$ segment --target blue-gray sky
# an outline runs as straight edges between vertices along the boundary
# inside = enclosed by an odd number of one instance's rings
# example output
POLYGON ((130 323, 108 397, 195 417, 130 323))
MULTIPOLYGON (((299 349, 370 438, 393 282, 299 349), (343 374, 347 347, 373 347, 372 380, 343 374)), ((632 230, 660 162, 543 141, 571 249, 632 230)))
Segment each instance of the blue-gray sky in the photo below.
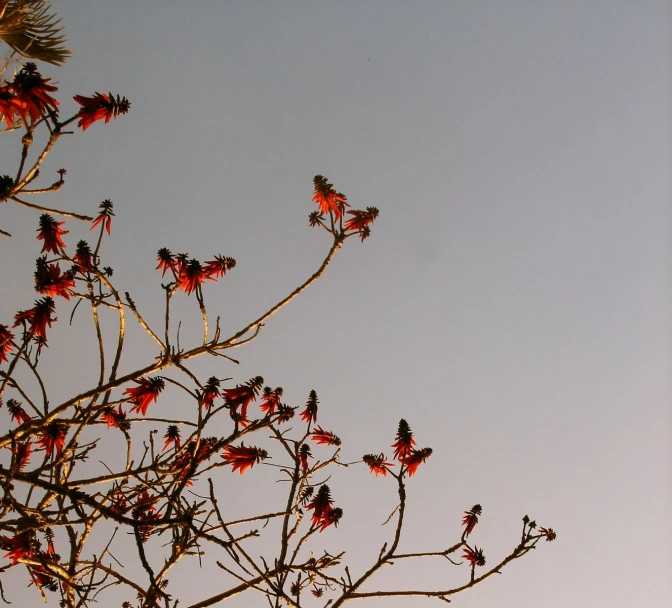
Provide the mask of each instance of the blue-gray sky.
MULTIPOLYGON (((308 227, 313 174, 323 173, 359 208, 375 205, 382 212, 367 242, 348 241, 321 282, 270 321, 254 344, 235 353, 242 365, 220 372, 241 381, 259 373, 299 404, 314 387, 323 405, 321 422, 343 437, 345 460, 389 449, 400 417, 408 419, 420 445, 434 447, 434 454, 409 483, 409 511, 403 546, 410 551, 443 548, 459 538, 461 512, 480 501, 485 511, 474 538, 492 562, 516 545, 524 513, 558 530, 558 540, 506 569, 503 575, 454 600, 459 607, 603 605, 616 608, 672 606, 672 542, 671 345, 670 169, 672 165, 671 8, 664 0, 329 2, 63 0, 56 3, 75 55, 63 68, 43 70, 58 81, 67 114, 67 95, 111 90, 132 100, 131 114, 63 141, 44 169, 68 168, 68 184, 49 203, 87 213, 106 197, 115 201, 117 215, 108 258, 118 282, 158 323, 162 293, 154 268, 156 250, 163 245, 204 259, 217 252, 236 257, 239 266, 221 284, 204 288, 209 305, 230 329, 251 321, 315 270, 329 246, 327 235, 308 227)), ((332 550, 345 546, 359 565, 377 554, 385 531, 379 528, 394 503, 393 485, 357 469, 331 485, 347 512, 338 530, 322 535, 332 550)), ((379 577, 388 586, 464 580, 467 573, 417 563, 379 577)), ((27 287, 3 296, 5 315, 25 306, 36 246, 1 243, 3 258, 10 254, 27 287)), ((217 591, 218 569, 171 582, 186 604, 206 590, 217 591)), ((2 210, 2 227, 11 231, 34 230, 37 216, 24 210, 2 210)), ((71 389, 56 379, 73 376, 69 358, 50 359, 55 391, 71 389)), ((153 344, 140 340, 129 361, 141 363, 156 355, 153 344)), ((433 602, 417 599, 370 604, 416 608, 433 602)), ((247 595, 239 606, 265 606, 264 598, 247 595)), ((14 279, 14 270, 2 264, 2 284, 14 279)))

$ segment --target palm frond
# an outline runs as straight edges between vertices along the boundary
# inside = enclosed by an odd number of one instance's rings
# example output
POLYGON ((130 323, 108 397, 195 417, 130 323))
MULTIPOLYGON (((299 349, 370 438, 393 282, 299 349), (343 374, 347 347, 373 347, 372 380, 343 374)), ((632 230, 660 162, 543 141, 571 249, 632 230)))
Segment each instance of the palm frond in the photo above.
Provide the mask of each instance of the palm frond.
POLYGON ((10 46, 14 51, 28 58, 39 60, 56 65, 64 64, 71 55, 71 51, 64 46, 66 40, 60 18, 50 10, 52 8, 49 0, 0 0, 0 39, 10 46))

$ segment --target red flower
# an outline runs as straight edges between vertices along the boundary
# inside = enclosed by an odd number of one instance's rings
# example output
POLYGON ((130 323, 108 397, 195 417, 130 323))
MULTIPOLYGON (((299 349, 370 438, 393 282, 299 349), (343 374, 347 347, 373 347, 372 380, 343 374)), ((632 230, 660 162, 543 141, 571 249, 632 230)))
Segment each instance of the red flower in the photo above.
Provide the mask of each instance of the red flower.
POLYGON ((482 508, 480 504, 478 504, 473 506, 471 510, 466 511, 462 521, 462 525, 466 526, 464 533, 464 538, 466 538, 473 530, 475 526, 478 522, 478 516, 480 516, 482 512, 482 508))
POLYGON ((239 385, 234 388, 226 389, 222 390, 222 395, 225 401, 226 405, 230 408, 232 417, 239 420, 243 424, 247 424, 247 409, 251 401, 255 400, 258 393, 264 381, 261 375, 251 379, 244 385, 239 385), (240 414, 236 411, 239 407, 241 408, 240 414))
POLYGON ((159 263, 155 270, 162 270, 162 277, 165 276, 166 270, 172 270, 175 274, 175 260, 171 252, 166 248, 162 248, 158 250, 157 257, 159 263))
POLYGON ((126 415, 120 404, 117 411, 111 407, 105 408, 101 414, 101 418, 107 425, 107 429, 114 427, 123 430, 128 430, 130 427, 130 423, 126 421, 126 415))
POLYGON ((174 445, 176 450, 179 450, 181 443, 180 430, 177 425, 170 425, 167 427, 167 431, 163 438, 166 440, 162 451, 165 451, 171 444, 174 445))
POLYGON ((283 394, 283 387, 277 387, 274 391, 268 386, 264 388, 262 399, 263 402, 259 405, 261 410, 269 415, 273 415, 276 409, 281 407, 281 398, 283 394))
POLYGON ((239 469, 241 476, 249 468, 253 466, 262 460, 267 458, 268 454, 265 450, 251 446, 245 446, 241 442, 241 446, 236 446, 228 445, 224 447, 224 452, 222 456, 226 464, 232 464, 232 473, 239 469))
POLYGON ((341 440, 334 433, 324 430, 318 426, 317 428, 313 430, 311 439, 320 445, 341 446, 341 440))
POLYGON ((26 413, 21 404, 17 401, 13 399, 9 399, 7 402, 7 407, 11 417, 18 424, 22 424, 28 421, 32 418, 26 413))
POLYGON ((129 400, 133 405, 130 411, 139 413, 145 417, 148 407, 152 402, 157 400, 159 394, 164 388, 165 384, 163 379, 159 377, 154 378, 142 378, 133 381, 140 386, 125 389, 124 394, 129 394, 129 400))
POLYGON ((347 214, 354 216, 346 220, 345 227, 346 230, 354 230, 359 231, 361 240, 363 240, 369 236, 370 229, 369 231, 368 225, 374 221, 379 214, 379 210, 375 207, 367 207, 366 211, 356 210, 348 211, 347 214))
POLYGON ((219 385, 220 387, 220 380, 215 377, 211 377, 207 382, 202 392, 199 392, 199 403, 203 405, 208 410, 213 404, 216 397, 220 396, 219 385))
MULTIPOLYGON (((139 495, 136 505, 132 511, 132 515, 134 519, 142 521, 148 521, 155 522, 161 518, 160 514, 155 513, 156 510, 155 505, 158 499, 150 497, 149 493, 145 491, 139 495)), ((153 525, 149 525, 138 526, 138 532, 142 541, 145 542, 149 537, 154 527, 153 525)))
POLYGON ((15 320, 14 327, 21 325, 31 336, 36 336, 44 342, 46 342, 46 329, 48 325, 50 328, 52 323, 58 319, 51 317, 55 310, 55 305, 53 299, 48 296, 40 300, 35 301, 35 307, 25 311, 20 311, 14 316, 15 320), (26 322, 30 323, 30 328, 26 330, 26 322))
POLYGON ((312 200, 318 204, 321 213, 332 213, 337 221, 341 216, 347 203, 345 195, 335 191, 332 184, 328 183, 327 178, 320 175, 316 175, 313 180, 314 184, 314 194, 312 200))
POLYGON ((404 459, 403 463, 406 467, 409 478, 414 475, 420 465, 427 460, 427 459, 432 453, 432 448, 424 448, 420 450, 414 449, 408 457, 404 459))
POLYGON ((15 94, 14 106, 17 112, 26 123, 26 114, 34 122, 50 110, 57 113, 59 102, 49 95, 49 92, 54 92, 58 90, 56 86, 48 84, 51 79, 44 79, 39 73, 35 64, 27 62, 16 75, 11 86, 15 94))
POLYGON ((542 535, 546 537, 546 542, 550 542, 554 541, 557 537, 556 532, 551 528, 546 529, 546 528, 541 527, 540 526, 539 531, 542 535))
POLYGON ((386 461, 383 453, 377 455, 369 454, 363 456, 363 461, 369 466, 371 473, 375 473, 376 477, 377 476, 381 475, 385 477, 388 471, 390 466, 395 466, 391 463, 386 461))
POLYGON ((236 265, 236 260, 232 258, 216 255, 214 260, 206 262, 204 270, 208 277, 212 279, 218 277, 224 277, 227 271, 233 269, 236 265))
POLYGON ((323 596, 324 590, 325 589, 316 587, 312 589, 311 588, 311 593, 312 593, 314 597, 319 598, 323 596))
POLYGON ((88 271, 92 268, 93 262, 93 254, 87 242, 83 240, 80 240, 77 245, 75 254, 73 257, 73 261, 79 266, 80 272, 88 271))
POLYGON ((395 443, 390 447, 394 448, 394 457, 402 463, 408 455, 409 456, 413 447, 416 443, 413 438, 413 435, 409 425, 404 419, 401 419, 399 423, 398 430, 395 443))
POLYGON ((0 537, 2 548, 10 551, 4 557, 12 560, 12 565, 16 565, 21 559, 29 559, 37 552, 37 545, 33 536, 30 532, 24 532, 11 538, 6 536, 0 537))
MULTIPOLYGON (((190 472, 193 463, 199 463, 210 458, 212 455, 214 446, 218 443, 217 438, 203 438, 198 445, 198 449, 196 451, 197 441, 192 439, 176 457, 175 462, 175 467, 179 470, 181 468, 180 477, 187 475, 193 476, 196 467, 194 467, 194 471, 190 472)), ((192 482, 188 481, 185 486, 193 486, 192 482)))
POLYGON ((17 105, 16 100, 13 94, 11 84, 0 88, 0 111, 7 125, 7 129, 11 129, 13 127, 15 115, 22 115, 18 108, 22 108, 21 104, 17 105))
POLYGON ((120 114, 126 114, 130 108, 130 103, 127 99, 117 95, 116 100, 112 93, 100 93, 96 92, 93 97, 87 97, 79 95, 74 95, 74 100, 82 107, 77 115, 80 119, 78 125, 84 131, 94 122, 105 118, 106 125, 112 119, 117 117, 120 114))
POLYGON ((67 434, 68 427, 58 422, 51 422, 43 429, 37 442, 46 453, 47 456, 51 457, 55 448, 59 455, 65 445, 65 441, 67 434))
POLYGON ((98 216, 93 221, 90 231, 96 228, 97 226, 102 225, 109 235, 111 234, 111 227, 112 217, 115 215, 113 211, 113 202, 107 199, 100 203, 99 207, 100 211, 98 216))
POLYGON ((285 404, 281 404, 277 410, 278 418, 277 416, 276 422, 279 424, 289 421, 294 415, 294 408, 285 404))
POLYGON ((46 251, 59 255, 66 246, 60 236, 69 233, 59 227, 66 222, 58 222, 51 216, 47 214, 42 214, 39 219, 38 240, 44 240, 44 244, 41 251, 43 253, 46 251))
POLYGON ((177 278, 177 288, 183 291, 189 296, 194 290, 199 289, 205 280, 215 280, 208 274, 197 259, 192 259, 187 262, 180 265, 179 272, 177 278))
POLYGON ((29 440, 25 442, 17 442, 13 448, 14 460, 14 470, 21 471, 29 464, 32 448, 29 440))
POLYGON ((308 468, 308 458, 313 458, 309 445, 304 443, 299 449, 298 456, 301 463, 302 468, 302 472, 305 474, 308 468))
POLYGON ((309 397, 307 401, 305 409, 301 412, 300 416, 304 422, 309 424, 312 422, 316 422, 318 406, 319 402, 315 390, 311 390, 309 397))
POLYGON ((463 558, 469 561, 472 567, 477 566, 481 567, 485 565, 486 561, 482 549, 476 548, 475 546, 473 550, 468 547, 464 549, 463 558))
POLYGON ((68 290, 75 287, 75 281, 71 272, 69 271, 63 274, 58 264, 47 264, 44 258, 38 258, 37 263, 37 269, 34 274, 35 280, 35 288, 38 293, 54 296, 60 296, 69 301, 70 295, 68 290))
POLYGON ((327 485, 322 485, 318 491, 317 495, 313 499, 306 507, 309 510, 313 510, 312 521, 313 525, 320 528, 320 533, 330 525, 337 525, 343 513, 342 509, 332 507, 333 501, 331 497, 330 490, 327 485))
POLYGON ((14 347, 13 340, 15 335, 4 325, 0 324, 0 363, 9 361, 7 355, 14 347))

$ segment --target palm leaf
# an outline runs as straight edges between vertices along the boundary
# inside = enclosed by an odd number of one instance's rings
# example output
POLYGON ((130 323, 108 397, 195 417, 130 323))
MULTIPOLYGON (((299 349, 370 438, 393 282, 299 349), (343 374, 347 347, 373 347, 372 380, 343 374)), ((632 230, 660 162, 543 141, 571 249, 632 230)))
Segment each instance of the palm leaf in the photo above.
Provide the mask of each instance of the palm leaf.
POLYGON ((50 0, 0 0, 0 39, 10 46, 14 51, 28 58, 39 60, 56 65, 64 64, 72 53, 64 45, 66 41, 60 19, 52 12, 50 0))

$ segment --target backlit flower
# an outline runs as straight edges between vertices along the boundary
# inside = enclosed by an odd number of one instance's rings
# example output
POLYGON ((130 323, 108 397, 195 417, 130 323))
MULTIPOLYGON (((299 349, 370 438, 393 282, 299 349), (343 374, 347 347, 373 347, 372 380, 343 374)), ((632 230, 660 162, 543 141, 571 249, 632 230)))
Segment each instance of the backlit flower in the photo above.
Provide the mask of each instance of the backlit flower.
POLYGON ((390 447, 394 448, 394 458, 402 462, 403 462, 406 457, 409 456, 413 447, 416 443, 413 438, 413 434, 407 422, 402 418, 399 423, 398 430, 395 443, 390 447))
POLYGON ((117 410, 111 407, 105 408, 101 414, 101 418, 107 425, 108 429, 113 427, 118 428, 121 430, 127 430, 130 428, 130 424, 126 419, 126 414, 122 409, 121 405, 120 403, 117 410))
POLYGON ((113 211, 113 201, 107 199, 99 204, 99 215, 94 219, 90 228, 90 231, 96 228, 97 226, 102 225, 109 235, 111 234, 111 227, 112 217, 115 215, 113 211))
POLYGON ((432 453, 432 448, 422 448, 424 449, 417 450, 413 449, 410 455, 403 460, 403 464, 405 465, 409 477, 414 475, 420 465, 425 462, 432 453))
POLYGON ((307 401, 305 409, 301 412, 300 416, 304 422, 309 423, 316 422, 317 416, 318 404, 319 402, 315 390, 311 390, 309 397, 307 401))
POLYGON ((242 442, 240 446, 228 445, 224 447, 224 452, 221 456, 226 464, 232 464, 232 473, 239 469, 241 476, 249 468, 253 466, 262 460, 267 458, 268 454, 265 450, 251 446, 245 446, 242 442))
POLYGON ((281 398, 283 394, 283 387, 278 387, 274 390, 267 386, 264 389, 260 406, 261 411, 269 415, 273 414, 277 408, 281 407, 281 398))
POLYGON ((202 391, 198 393, 199 395, 199 403, 203 405, 208 410, 213 404, 216 397, 220 396, 219 385, 220 387, 220 380, 215 377, 210 377, 202 391))
POLYGON ((11 85, 7 85, 0 88, 0 111, 8 129, 12 128, 14 123, 15 115, 21 115, 17 108, 17 104, 12 89, 11 85))
POLYGON ((29 464, 32 449, 30 441, 23 442, 17 442, 13 449, 14 461, 13 466, 14 470, 21 471, 29 464))
MULTIPOLYGON (((196 471, 196 465, 201 462, 209 459, 212 455, 215 447, 218 442, 217 438, 212 437, 210 438, 201 438, 200 443, 193 439, 178 453, 174 462, 175 468, 180 470, 179 477, 182 478, 187 475, 192 476, 196 471)), ((192 481, 187 481, 185 485, 189 487, 193 485, 192 481)))
POLYGON ((322 485, 313 499, 305 508, 309 510, 313 510, 312 521, 313 525, 319 528, 321 532, 333 523, 336 527, 343 513, 342 509, 332 507, 333 501, 331 497, 330 490, 327 485, 322 485))
POLYGON ((15 316, 15 320, 14 327, 22 325, 25 331, 31 335, 39 338, 43 341, 46 341, 46 329, 48 325, 50 328, 52 323, 58 319, 51 316, 55 310, 55 305, 53 299, 48 296, 39 300, 35 301, 35 306, 31 309, 23 311, 19 311, 15 316), (30 324, 27 329, 26 324, 30 324))
POLYGON ((249 380, 246 384, 223 390, 222 395, 226 404, 231 411, 232 417, 236 418, 244 425, 247 421, 247 409, 251 401, 255 400, 264 381, 260 375, 249 380), (237 411, 240 407, 240 412, 237 411))
POLYGON ((163 379, 159 377, 153 378, 142 378, 133 381, 139 386, 128 388, 123 392, 129 396, 129 400, 133 405, 130 411, 139 413, 145 417, 148 407, 152 402, 157 400, 159 394, 164 388, 165 384, 163 379))
POLYGON ((195 259, 191 259, 186 263, 181 265, 179 271, 177 278, 177 288, 188 295, 202 286, 204 280, 216 280, 209 276, 199 261, 195 259))
POLYGON ((117 117, 120 114, 126 114, 130 108, 130 103, 125 97, 115 96, 111 93, 101 93, 95 92, 93 97, 89 97, 78 95, 74 95, 74 100, 82 107, 77 115, 79 118, 78 126, 84 131, 94 122, 105 118, 106 125, 112 119, 117 117))
POLYGON ((208 261, 205 266, 204 271, 208 276, 210 278, 225 277, 226 272, 232 269, 236 266, 236 260, 233 258, 216 255, 214 260, 208 261))
POLYGON ((180 430, 178 425, 170 425, 167 427, 167 431, 163 438, 165 439, 165 443, 162 451, 164 451, 172 445, 174 446, 176 450, 179 450, 181 443, 180 430))
POLYGON ((378 476, 380 475, 385 476, 389 470, 389 467, 394 466, 392 463, 386 461, 383 453, 376 455, 372 454, 368 454, 363 456, 363 460, 369 467, 371 472, 378 476))
POLYGON ((309 445, 304 443, 299 447, 298 457, 301 463, 302 468, 302 472, 305 474, 308 468, 308 458, 313 458, 309 445))
POLYGON ((295 412, 294 408, 288 405, 284 404, 280 404, 277 409, 277 415, 276 422, 279 424, 289 421, 290 419, 294 417, 295 412))
POLYGON ((18 424, 22 424, 30 420, 31 418, 25 411, 20 403, 14 399, 8 399, 7 404, 8 411, 10 415, 14 422, 18 424))
POLYGON ((320 445, 340 446, 341 442, 340 438, 333 433, 325 430, 318 426, 313 430, 311 438, 315 442, 320 445))
POLYGON ((539 532, 546 537, 546 542, 551 542, 555 540, 557 536, 555 531, 551 528, 545 529, 547 528, 540 527, 539 532))
POLYGON ((26 63, 16 75, 11 85, 15 95, 14 107, 26 123, 26 115, 34 122, 50 111, 57 113, 59 102, 48 94, 54 92, 58 90, 56 86, 49 84, 50 79, 44 79, 37 70, 37 66, 32 63, 26 63))
POLYGON ((35 280, 35 289, 39 293, 51 296, 60 296, 70 301, 70 296, 69 289, 75 288, 75 280, 70 270, 62 275, 60 267, 57 263, 47 264, 45 258, 37 258, 37 268, 34 274, 35 280))
POLYGON ((321 213, 325 214, 331 212, 336 220, 340 218, 344 209, 347 204, 345 195, 335 191, 332 184, 328 183, 327 178, 320 175, 316 175, 313 180, 314 184, 314 194, 312 200, 318 204, 321 213))
POLYGON ((469 561, 472 567, 476 566, 483 567, 486 562, 483 552, 483 550, 476 547, 475 546, 473 550, 468 547, 464 549, 463 558, 469 561))
POLYGON ((75 254, 72 259, 82 272, 88 271, 92 268, 93 262, 93 254, 87 242, 81 239, 77 244, 75 254))
POLYGON ((367 207, 366 211, 356 210, 348 211, 347 214, 353 216, 345 221, 345 230, 355 230, 360 232, 361 239, 364 240, 368 235, 368 225, 374 221, 379 216, 379 210, 375 207, 367 207))
POLYGON ((38 240, 43 240, 44 242, 41 252, 50 252, 59 256, 66 246, 61 237, 69 232, 59 228, 66 222, 58 222, 51 216, 47 214, 42 214, 39 219, 38 240))
POLYGON ((21 559, 30 559, 36 552, 38 547, 34 537, 34 533, 30 532, 25 532, 11 537, 4 536, 0 537, 0 543, 3 549, 10 551, 3 556, 12 560, 12 565, 16 565, 21 559))
POLYGON ((0 324, 0 363, 9 361, 7 356, 14 348, 13 340, 15 335, 4 325, 0 324))
POLYGON ((158 249, 157 258, 159 263, 156 268, 156 270, 162 270, 162 277, 165 276, 166 271, 171 270, 175 273, 175 260, 172 254, 169 249, 165 248, 158 249))
POLYGON ((325 590, 322 588, 314 587, 311 591, 312 595, 317 598, 323 597, 322 596, 325 590))
POLYGON ((68 427, 56 421, 55 421, 48 424, 41 432, 37 441, 37 442, 45 452, 47 456, 51 457, 55 448, 58 454, 64 449, 68 427))
POLYGON ((464 533, 465 538, 472 532, 475 526, 478 522, 478 516, 480 516, 482 512, 482 508, 480 504, 478 504, 473 506, 470 510, 466 511, 462 521, 462 525, 466 526, 464 533))

